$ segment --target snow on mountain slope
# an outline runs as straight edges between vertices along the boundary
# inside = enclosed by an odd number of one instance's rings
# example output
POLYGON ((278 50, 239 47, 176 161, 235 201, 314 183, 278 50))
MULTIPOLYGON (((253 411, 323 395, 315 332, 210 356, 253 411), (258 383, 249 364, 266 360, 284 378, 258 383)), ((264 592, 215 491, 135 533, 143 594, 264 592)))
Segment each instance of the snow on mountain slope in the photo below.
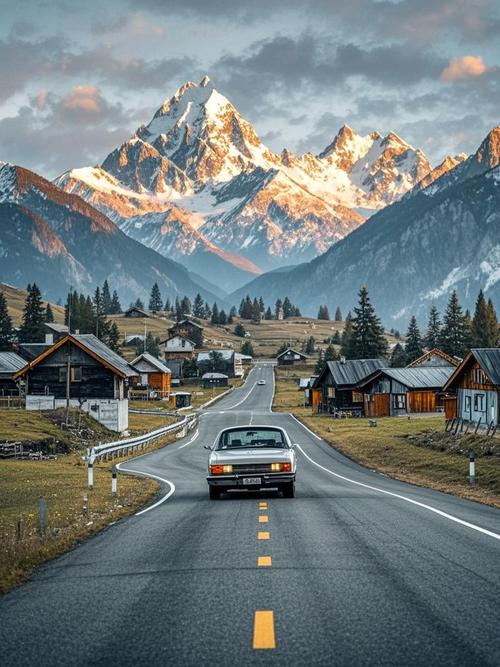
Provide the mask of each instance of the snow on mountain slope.
MULTIPOLYGON (((367 216, 400 198, 432 169, 424 154, 393 133, 383 137, 375 131, 363 137, 345 125, 326 149, 316 156, 311 153, 298 156, 286 149, 278 156, 264 145, 250 123, 243 118, 230 101, 216 90, 207 76, 198 84, 189 81, 160 106, 149 123, 138 128, 129 140, 108 155, 100 167, 72 170, 55 180, 60 187, 80 195, 128 231, 142 229, 125 224, 128 217, 170 211, 174 206, 190 213, 179 215, 176 230, 180 240, 176 252, 186 263, 194 246, 181 240, 195 228, 204 238, 204 242, 218 247, 219 251, 246 257, 263 268, 274 268, 315 256, 362 224, 367 216), (189 225, 187 232, 181 229, 183 224, 189 225)), ((159 238, 160 230, 138 239, 147 244, 159 238)), ((175 243, 161 244, 161 252, 171 252, 175 243)), ((216 283, 217 275, 207 274, 208 278, 216 283)))

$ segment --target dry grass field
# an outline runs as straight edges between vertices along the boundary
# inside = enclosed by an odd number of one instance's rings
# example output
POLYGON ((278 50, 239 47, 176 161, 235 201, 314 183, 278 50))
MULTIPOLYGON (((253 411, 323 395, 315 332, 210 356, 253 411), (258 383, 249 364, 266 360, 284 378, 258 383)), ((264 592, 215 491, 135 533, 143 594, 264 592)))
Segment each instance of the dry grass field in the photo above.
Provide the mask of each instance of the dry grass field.
MULTIPOLYGON (((274 410, 290 412, 344 455, 370 468, 375 469, 397 479, 447 492, 473 500, 500 507, 500 456, 483 456, 478 459, 476 466, 477 484, 472 488, 468 483, 468 459, 465 453, 435 449, 424 444, 430 439, 438 440, 444 431, 444 417, 385 418, 377 419, 377 428, 370 427, 369 420, 364 418, 338 419, 328 416, 313 414, 311 408, 303 406, 303 395, 298 389, 296 375, 308 376, 307 368, 289 371, 287 377, 282 369, 277 369, 276 395, 274 402, 274 410)), ((474 436, 468 436, 468 440, 461 451, 467 451, 469 446, 474 446, 474 436)))
MULTIPOLYGON (((10 315, 13 321, 14 326, 18 326, 21 322, 25 299, 26 297, 26 292, 17 288, 12 287, 3 283, 0 283, 0 290, 4 295, 6 299, 10 315)), ((56 322, 63 323, 64 319, 64 308, 55 304, 51 303, 54 316, 56 322)))

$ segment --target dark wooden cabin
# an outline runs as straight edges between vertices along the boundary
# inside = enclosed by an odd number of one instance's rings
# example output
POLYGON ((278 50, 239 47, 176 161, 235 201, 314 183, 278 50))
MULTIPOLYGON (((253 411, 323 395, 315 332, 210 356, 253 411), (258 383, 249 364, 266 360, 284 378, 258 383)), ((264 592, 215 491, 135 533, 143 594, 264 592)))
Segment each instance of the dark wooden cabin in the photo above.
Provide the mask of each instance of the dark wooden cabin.
POLYGON ((500 348, 480 348, 471 350, 451 376, 445 386, 445 391, 456 391, 456 416, 461 419, 486 425, 500 425, 500 348))
POLYGON ((424 366, 413 368, 391 368, 379 369, 365 379, 360 386, 364 394, 364 412, 366 417, 379 417, 404 415, 412 413, 432 413, 443 407, 442 399, 444 395, 444 387, 454 370, 453 366, 424 366))
POLYGON ((149 318, 150 316, 147 312, 141 309, 136 306, 132 306, 124 312, 124 317, 127 318, 132 318, 136 319, 145 318, 149 318))
POLYGON ((195 344, 201 343, 203 339, 203 327, 190 319, 183 319, 173 324, 168 330, 169 337, 180 336, 195 342, 195 344))
POLYGON ((203 375, 201 379, 201 383, 203 388, 221 387, 228 387, 228 376, 224 374, 220 373, 212 372, 208 372, 203 375))
POLYGON ((318 411, 334 413, 338 411, 347 411, 357 415, 362 415, 364 411, 364 404, 363 393, 360 387, 360 383, 377 370, 384 367, 388 362, 384 359, 365 359, 358 360, 327 361, 323 370, 315 381, 312 388, 313 400, 313 408, 317 407, 318 411))
POLYGON ((289 347, 281 353, 276 356, 278 366, 291 366, 305 363, 308 357, 304 354, 293 349, 289 347))

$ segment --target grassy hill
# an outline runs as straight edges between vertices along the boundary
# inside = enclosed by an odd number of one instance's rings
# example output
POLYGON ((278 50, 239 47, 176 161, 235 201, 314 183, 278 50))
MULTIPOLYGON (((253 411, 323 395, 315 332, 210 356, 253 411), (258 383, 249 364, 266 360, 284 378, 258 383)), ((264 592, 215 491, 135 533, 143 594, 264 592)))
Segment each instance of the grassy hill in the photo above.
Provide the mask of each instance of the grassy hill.
MULTIPOLYGON (((10 315, 13 321, 14 326, 18 326, 21 322, 26 295, 26 291, 11 286, 4 283, 0 283, 0 290, 4 295, 6 299, 10 315)), ((64 308, 53 303, 51 305, 56 322, 63 323, 64 319, 64 308)))

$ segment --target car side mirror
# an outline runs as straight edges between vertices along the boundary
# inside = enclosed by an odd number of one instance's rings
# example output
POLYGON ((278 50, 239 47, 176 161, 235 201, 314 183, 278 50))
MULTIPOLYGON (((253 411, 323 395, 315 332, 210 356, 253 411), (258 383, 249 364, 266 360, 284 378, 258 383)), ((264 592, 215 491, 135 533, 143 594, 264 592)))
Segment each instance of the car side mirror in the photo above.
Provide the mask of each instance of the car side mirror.
POLYGON ((204 449, 211 451, 212 451, 212 446, 208 445, 204 445, 204 449))
POLYGON ((292 446, 293 449, 295 449, 299 448, 299 445, 297 443, 293 443, 292 446))

